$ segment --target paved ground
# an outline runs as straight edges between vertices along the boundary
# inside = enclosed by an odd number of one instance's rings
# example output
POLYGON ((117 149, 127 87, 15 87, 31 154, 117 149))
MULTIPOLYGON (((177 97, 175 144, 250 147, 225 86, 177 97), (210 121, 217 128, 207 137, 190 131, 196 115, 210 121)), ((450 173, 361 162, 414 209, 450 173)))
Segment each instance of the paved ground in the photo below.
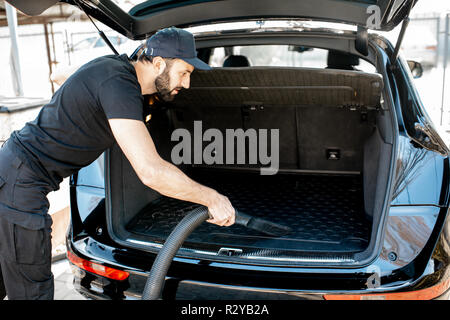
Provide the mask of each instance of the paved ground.
POLYGON ((67 259, 66 259, 55 262, 52 266, 52 270, 55 280, 55 300, 88 300, 80 294, 74 289, 73 284, 73 275, 71 271, 70 265, 67 259))

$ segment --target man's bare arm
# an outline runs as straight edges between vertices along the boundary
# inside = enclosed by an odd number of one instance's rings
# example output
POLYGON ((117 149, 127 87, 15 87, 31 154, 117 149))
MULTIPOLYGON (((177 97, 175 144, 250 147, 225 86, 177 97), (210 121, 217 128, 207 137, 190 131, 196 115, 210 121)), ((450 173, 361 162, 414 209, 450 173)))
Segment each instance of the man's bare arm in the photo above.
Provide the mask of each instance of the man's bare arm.
POLYGON ((128 119, 110 119, 109 123, 116 140, 141 181, 147 186, 166 196, 196 203, 201 204, 207 207, 214 218, 207 221, 224 227, 234 224, 235 212, 227 197, 223 196, 213 189, 193 181, 174 165, 166 161, 159 156, 152 139, 144 123, 140 121, 128 119))
POLYGON ((50 80, 60 86, 81 66, 77 65, 75 66, 69 66, 56 68, 50 77, 50 80))

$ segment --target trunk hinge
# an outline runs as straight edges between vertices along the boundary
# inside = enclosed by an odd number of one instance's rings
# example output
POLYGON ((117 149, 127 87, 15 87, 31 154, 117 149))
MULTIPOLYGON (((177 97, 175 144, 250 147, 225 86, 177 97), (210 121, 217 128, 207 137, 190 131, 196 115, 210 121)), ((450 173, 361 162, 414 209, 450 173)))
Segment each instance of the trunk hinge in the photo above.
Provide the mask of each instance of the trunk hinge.
POLYGON ((393 53, 390 60, 391 64, 391 68, 394 68, 397 57, 404 37, 405 33, 410 21, 409 15, 416 1, 411 1, 405 19, 403 20, 399 36, 393 53))

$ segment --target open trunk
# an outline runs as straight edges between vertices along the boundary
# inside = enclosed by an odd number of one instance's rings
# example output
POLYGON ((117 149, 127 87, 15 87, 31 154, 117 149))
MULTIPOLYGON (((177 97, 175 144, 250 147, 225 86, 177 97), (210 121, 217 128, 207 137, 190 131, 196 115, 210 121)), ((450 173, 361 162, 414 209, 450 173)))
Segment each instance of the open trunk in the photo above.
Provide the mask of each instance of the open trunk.
MULTIPOLYGON (((268 167, 267 163, 248 163, 250 137, 245 148, 246 163, 239 163, 236 151, 231 161, 209 164, 196 160, 193 152, 190 164, 185 162, 177 166, 193 179, 226 195, 237 210, 291 228, 291 233, 280 237, 271 237, 238 225, 223 227, 204 223, 190 235, 179 254, 185 256, 216 260, 231 259, 244 263, 249 262, 285 264, 318 262, 323 263, 354 264, 368 257, 374 249, 383 210, 391 155, 391 145, 385 141, 391 130, 389 116, 380 104, 383 83, 380 75, 353 71, 294 68, 253 67, 249 68, 222 68, 207 72, 196 71, 192 76, 191 89, 179 94, 174 103, 154 106, 148 128, 162 157, 171 162, 173 148, 181 142, 171 140, 172 131, 182 128, 193 134, 192 142, 201 141, 203 151, 212 142, 195 136, 199 133, 193 121, 201 121, 202 132, 213 128, 222 133, 225 141, 226 129, 279 130, 277 174, 262 176, 260 167, 268 167)), ((108 156, 108 173, 109 229, 115 240, 125 245, 152 251, 157 250, 184 215, 199 205, 163 196, 142 184, 118 147, 114 145, 108 156)), ((268 154, 273 150, 271 141, 268 145, 268 154)))
MULTIPOLYGON (((291 233, 278 237, 272 237, 236 224, 227 228, 205 223, 198 228, 187 241, 205 243, 220 247, 248 248, 249 252, 256 252, 260 250, 286 250, 304 252, 354 252, 363 250, 368 245, 370 226, 370 220, 365 218, 362 202, 362 181, 359 175, 352 176, 291 174, 280 174, 275 176, 265 177, 256 172, 231 172, 211 170, 193 173, 189 175, 200 183, 210 186, 228 197, 235 208, 245 213, 291 228, 291 233)), ((140 211, 126 227, 130 232, 159 239, 167 237, 186 213, 197 205, 170 198, 164 197, 152 202, 140 211)))

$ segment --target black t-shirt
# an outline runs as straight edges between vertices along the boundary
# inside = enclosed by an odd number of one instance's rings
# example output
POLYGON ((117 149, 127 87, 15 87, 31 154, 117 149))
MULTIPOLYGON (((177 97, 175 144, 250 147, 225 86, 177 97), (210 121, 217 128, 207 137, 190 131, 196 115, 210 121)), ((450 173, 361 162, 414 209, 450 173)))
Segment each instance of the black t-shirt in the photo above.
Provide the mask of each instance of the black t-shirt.
POLYGON ((20 131, 14 131, 10 138, 14 145, 13 151, 30 167, 34 170, 56 190, 63 179, 89 164, 99 157, 101 153, 112 145, 115 141, 107 119, 118 118, 133 119, 143 121, 143 98, 135 69, 128 59, 126 55, 110 55, 95 59, 84 65, 71 76, 65 82, 55 93, 49 103, 43 106, 35 120, 27 123, 20 131))

